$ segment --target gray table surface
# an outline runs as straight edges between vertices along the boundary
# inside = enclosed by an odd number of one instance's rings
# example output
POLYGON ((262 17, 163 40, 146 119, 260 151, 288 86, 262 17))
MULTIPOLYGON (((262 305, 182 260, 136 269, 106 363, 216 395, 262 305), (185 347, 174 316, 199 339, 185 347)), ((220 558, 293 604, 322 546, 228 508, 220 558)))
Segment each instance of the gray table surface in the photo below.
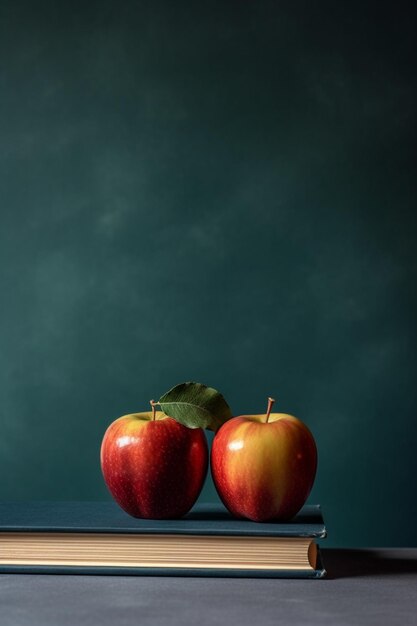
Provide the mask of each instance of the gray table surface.
POLYGON ((417 548, 409 549, 353 550, 323 550, 323 560, 329 576, 321 580, 309 580, 148 577, 42 575, 0 575, 0 626, 6 626, 129 625, 154 626, 203 626, 217 624, 248 626, 276 625, 280 623, 291 626, 320 624, 345 625, 417 624, 417 548))

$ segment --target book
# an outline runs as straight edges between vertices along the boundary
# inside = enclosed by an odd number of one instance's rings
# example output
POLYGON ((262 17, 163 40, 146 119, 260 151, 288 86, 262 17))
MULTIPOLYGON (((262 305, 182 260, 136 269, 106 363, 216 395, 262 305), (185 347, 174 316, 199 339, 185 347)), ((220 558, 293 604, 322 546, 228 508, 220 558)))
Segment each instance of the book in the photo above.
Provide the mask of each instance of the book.
POLYGON ((316 505, 305 505, 292 521, 284 523, 259 523, 233 518, 222 505, 198 505, 184 518, 172 520, 149 520, 132 518, 113 502, 16 502, 0 504, 0 572, 148 575, 264 577, 320 578, 325 575, 317 539, 327 536, 320 507, 316 505))

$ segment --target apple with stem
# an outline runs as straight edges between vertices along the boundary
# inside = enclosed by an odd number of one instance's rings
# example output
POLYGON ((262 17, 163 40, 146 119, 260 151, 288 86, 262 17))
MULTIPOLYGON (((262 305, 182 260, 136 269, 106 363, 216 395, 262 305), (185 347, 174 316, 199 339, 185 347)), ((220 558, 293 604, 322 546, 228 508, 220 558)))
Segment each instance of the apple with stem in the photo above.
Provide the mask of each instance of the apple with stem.
POLYGON ((126 512, 135 517, 157 519, 177 518, 186 514, 194 504, 201 490, 207 473, 208 461, 208 447, 203 428, 189 428, 160 411, 156 411, 157 402, 151 401, 152 411, 125 415, 114 421, 105 432, 101 447, 101 466, 105 482, 114 499, 126 512))
POLYGON ((266 415, 247 415, 235 417, 224 423, 216 434, 212 445, 211 458, 211 470, 215 486, 220 497, 227 508, 234 516, 246 518, 259 522, 271 520, 282 521, 291 519, 300 509, 307 499, 314 482, 317 465, 317 450, 313 436, 305 424, 296 417, 282 413, 271 413, 274 400, 269 397, 266 415))

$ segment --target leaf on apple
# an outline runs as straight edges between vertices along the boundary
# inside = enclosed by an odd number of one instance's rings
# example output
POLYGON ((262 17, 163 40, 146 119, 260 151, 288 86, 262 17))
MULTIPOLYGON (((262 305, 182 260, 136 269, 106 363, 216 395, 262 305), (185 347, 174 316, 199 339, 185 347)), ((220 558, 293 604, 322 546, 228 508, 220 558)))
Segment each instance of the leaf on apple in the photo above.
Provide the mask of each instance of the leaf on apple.
POLYGON ((185 426, 191 428, 206 428, 215 431, 225 422, 232 417, 231 410, 223 396, 216 390, 201 383, 189 382, 185 382, 174 387, 162 396, 158 402, 163 412, 185 426))

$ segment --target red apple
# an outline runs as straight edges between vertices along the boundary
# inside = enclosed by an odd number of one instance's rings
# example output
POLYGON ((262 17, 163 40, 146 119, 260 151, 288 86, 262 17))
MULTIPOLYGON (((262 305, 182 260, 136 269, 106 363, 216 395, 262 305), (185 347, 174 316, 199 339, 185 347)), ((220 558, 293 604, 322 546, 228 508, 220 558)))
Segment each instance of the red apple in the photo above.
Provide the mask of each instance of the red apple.
POLYGON ((223 424, 215 436, 212 446, 211 459, 211 469, 214 482, 219 495, 224 504, 234 516, 247 518, 258 522, 272 520, 282 521, 291 519, 299 510, 305 502, 312 488, 316 472, 317 462, 317 451, 314 439, 308 428, 298 419, 290 415, 270 412, 274 401, 270 397, 266 415, 250 415, 235 417, 223 424))
POLYGON ((208 448, 204 431, 200 428, 190 429, 161 412, 153 411, 122 416, 110 425, 104 436, 101 448, 101 466, 105 481, 110 492, 119 505, 128 513, 135 517, 158 519, 176 518, 185 515, 194 504, 202 488, 206 476, 208 464, 208 448))

